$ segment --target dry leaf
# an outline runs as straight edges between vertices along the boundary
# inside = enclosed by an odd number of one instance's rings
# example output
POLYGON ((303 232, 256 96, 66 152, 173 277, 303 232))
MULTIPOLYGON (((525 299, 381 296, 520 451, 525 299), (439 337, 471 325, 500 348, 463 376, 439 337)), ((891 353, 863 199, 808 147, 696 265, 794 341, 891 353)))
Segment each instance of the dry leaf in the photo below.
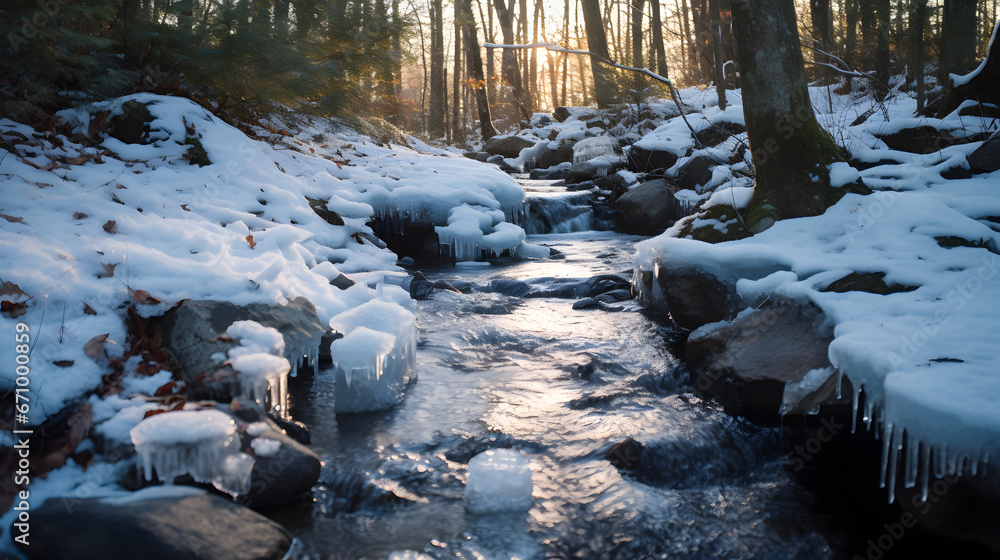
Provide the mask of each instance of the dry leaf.
POLYGON ((39 182, 31 182, 31 183, 40 188, 50 187, 54 186, 51 184, 39 182))
POLYGON ((54 361, 53 364, 59 367, 65 368, 66 367, 70 367, 74 364, 74 360, 60 360, 58 361, 54 361))
POLYGON ((245 238, 249 245, 252 250, 255 247, 256 243, 254 239, 252 234, 248 234, 245 238))
POLYGON ((127 189, 127 187, 123 185, 119 184, 116 184, 116 189, 127 189))
POLYGON ((104 334, 95 336, 85 344, 84 349, 85 354, 95 360, 98 360, 102 355, 104 350, 103 349, 104 345, 108 340, 110 333, 106 333, 104 334))
POLYGON ((221 334, 208 339, 208 342, 212 343, 221 342, 231 343, 234 342, 233 338, 227 334, 221 334))
POLYGON ((154 394, 156 397, 172 394, 177 385, 176 381, 172 380, 163 385, 156 390, 154 394))
POLYGON ((63 163, 70 165, 81 165, 86 163, 95 157, 88 154, 84 154, 77 157, 69 158, 64 158, 63 163))
POLYGON ((184 210, 189 212, 192 211, 188 208, 188 204, 183 204, 179 206, 184 210))
POLYGON ((157 409, 150 409, 144 414, 143 419, 148 418, 155 415, 163 413, 168 412, 167 410, 157 409))
POLYGON ((0 214, 0 218, 2 218, 11 223, 20 223, 25 224, 23 217, 15 217, 10 215, 4 214, 0 214))
POLYGON ((20 287, 13 283, 9 281, 4 281, 0 286, 0 295, 12 295, 16 296, 21 295, 28 295, 20 287))
POLYGON ((102 263, 105 273, 106 277, 114 277, 115 270, 119 263, 113 264, 108 264, 102 263))
POLYGON ((133 300, 141 304, 146 304, 153 305, 157 304, 162 303, 162 301, 150 295, 149 292, 139 289, 141 290, 130 290, 131 295, 133 300))
POLYGON ((88 305, 89 304, 84 303, 84 308, 83 312, 87 315, 97 315, 97 312, 88 305))
POLYGON ((88 217, 88 215, 84 213, 78 212, 74 212, 73 217, 76 220, 80 220, 88 217))
POLYGON ((26 303, 19 303, 6 300, 2 300, 0 303, 0 312, 8 313, 11 318, 16 318, 26 314, 28 307, 26 303))
POLYGON ((110 234, 114 234, 118 232, 116 221, 112 220, 108 220, 102 227, 104 230, 110 234))

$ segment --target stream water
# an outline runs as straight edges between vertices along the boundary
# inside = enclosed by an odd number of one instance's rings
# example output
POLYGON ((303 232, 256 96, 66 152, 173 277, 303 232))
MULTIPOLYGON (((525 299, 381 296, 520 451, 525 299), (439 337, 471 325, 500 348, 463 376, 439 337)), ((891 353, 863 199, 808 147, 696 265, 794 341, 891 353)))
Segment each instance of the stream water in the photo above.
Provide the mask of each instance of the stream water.
POLYGON ((297 538, 300 559, 386 558, 392 551, 415 550, 434 558, 506 559, 513 558, 825 558, 833 555, 810 505, 810 494, 788 475, 779 430, 741 423, 692 394, 682 365, 667 349, 664 328, 631 300, 598 309, 573 310, 574 299, 524 296, 526 283, 536 292, 600 274, 618 274, 628 279, 635 237, 606 231, 532 235, 528 241, 556 248, 565 258, 424 271, 430 279, 472 284, 468 294, 439 291, 418 305, 418 379, 400 406, 388 412, 335 416, 332 386, 324 372, 292 385, 292 415, 310 426, 313 447, 325 464, 313 502, 277 515, 297 538), (463 492, 469 458, 494 446, 516 448, 530 458, 534 485, 532 508, 527 512, 478 516, 465 512, 463 492), (635 469, 620 471, 607 457, 613 445, 631 436, 646 446, 640 458, 618 456, 635 469))

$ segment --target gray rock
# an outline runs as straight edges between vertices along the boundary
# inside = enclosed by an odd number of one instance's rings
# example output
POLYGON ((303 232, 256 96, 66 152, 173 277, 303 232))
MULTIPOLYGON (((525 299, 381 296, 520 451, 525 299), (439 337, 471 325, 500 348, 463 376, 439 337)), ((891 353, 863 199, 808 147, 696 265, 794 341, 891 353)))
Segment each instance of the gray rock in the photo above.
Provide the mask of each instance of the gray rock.
POLYGON ((572 308, 575 310, 595 308, 598 307, 599 303, 597 299, 588 297, 579 300, 573 303, 572 308))
POLYGON ((712 170, 717 164, 710 157, 698 155, 694 157, 681 166, 678 172, 676 182, 676 188, 681 189, 696 190, 700 187, 706 185, 711 179, 713 175, 712 170))
POLYGON ((568 185, 591 181, 600 176, 602 167, 589 161, 575 164, 568 169, 565 173, 564 182, 568 185))
POLYGON ((280 427, 267 417, 257 419, 271 426, 269 430, 255 437, 243 435, 244 450, 250 453, 253 449, 252 444, 254 440, 266 440, 279 441, 280 445, 275 453, 268 455, 253 453, 255 460, 250 477, 250 488, 248 494, 237 497, 240 503, 249 506, 256 506, 286 502, 303 496, 315 485, 319 478, 321 466, 320 458, 314 452, 285 434, 280 427))
POLYGON ((676 163, 679 158, 676 154, 667 151, 649 150, 632 144, 627 154, 627 163, 630 170, 637 172, 651 172, 658 169, 665 170, 671 168, 676 163))
POLYGON ((677 190, 664 179, 656 179, 636 186, 624 194, 615 201, 615 207, 619 212, 617 217, 619 226, 622 230, 638 233, 658 233, 663 231, 676 220, 676 200, 674 195, 677 190))
POLYGON ((985 142, 971 154, 967 158, 970 168, 973 173, 986 173, 1000 170, 1000 136, 995 136, 985 142))
POLYGON ((474 159, 477 161, 485 163, 489 158, 492 155, 487 152, 483 151, 485 152, 480 152, 476 155, 474 159))
POLYGON ((240 306, 228 302, 208 300, 203 301, 185 300, 175 306, 150 325, 162 338, 162 345, 169 357, 171 368, 176 378, 195 385, 199 373, 208 372, 214 370, 213 354, 227 352, 236 343, 218 339, 234 321, 253 320, 265 326, 277 329, 284 336, 286 347, 286 358, 297 361, 301 356, 292 354, 300 350, 320 347, 322 338, 327 329, 319 322, 314 305, 307 298, 299 297, 285 305, 255 304, 240 306))
POLYGON ((260 514, 226 499, 208 493, 183 496, 162 497, 127 503, 117 503, 96 498, 52 498, 33 511, 30 544, 21 550, 34 560, 53 560, 71 558, 78 560, 105 560, 109 558, 138 558, 148 560, 280 560, 291 545, 291 537, 284 528, 260 514))
POLYGON ((520 171, 520 170, 507 163, 502 155, 495 155, 488 158, 487 162, 498 166, 501 170, 507 173, 516 173, 520 171))
POLYGON ((109 135, 125 143, 136 144, 146 144, 148 128, 153 118, 146 104, 133 100, 122 103, 123 114, 113 117, 109 121, 109 135))
POLYGON ((730 410, 739 414, 773 421, 780 409, 785 382, 800 381, 811 370, 831 367, 827 353, 828 344, 833 340, 832 324, 821 310, 809 301, 785 298, 772 298, 767 304, 733 320, 694 332, 688 339, 685 350, 685 361, 698 368, 697 387, 702 391, 715 396, 730 410))
POLYGON ((571 115, 570 111, 565 107, 561 106, 556 108, 553 112, 553 118, 557 121, 561 123, 566 121, 571 115))
POLYGON ((499 155, 508 158, 517 158, 523 149, 529 148, 534 146, 536 142, 517 136, 495 136, 487 141, 483 149, 490 154, 495 155, 499 155))
POLYGON ((555 148, 547 148, 537 155, 531 163, 531 170, 538 169, 544 169, 567 162, 572 162, 574 153, 572 145, 562 145, 555 148))
POLYGON ((330 285, 332 285, 337 288, 341 290, 345 290, 355 285, 357 283, 348 277, 341 273, 336 277, 330 281, 330 285))
POLYGON ((596 298, 599 302, 606 303, 613 303, 631 300, 632 298, 632 294, 630 289, 616 289, 596 296, 596 298))
POLYGON ((679 327, 688 330, 694 330, 704 325, 728 319, 735 315, 741 306, 740 298, 733 284, 721 280, 715 276, 701 270, 690 270, 683 272, 676 272, 668 267, 661 267, 657 280, 672 318, 679 327))

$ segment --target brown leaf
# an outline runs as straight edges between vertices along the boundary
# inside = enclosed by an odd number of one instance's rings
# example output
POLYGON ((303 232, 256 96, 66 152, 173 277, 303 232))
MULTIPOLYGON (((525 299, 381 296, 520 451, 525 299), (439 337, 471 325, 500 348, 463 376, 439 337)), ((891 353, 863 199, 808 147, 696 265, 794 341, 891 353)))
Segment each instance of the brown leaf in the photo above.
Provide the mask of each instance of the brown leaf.
POLYGON ((80 220, 88 217, 88 215, 84 213, 79 212, 75 212, 72 217, 76 220, 80 220))
POLYGON ((177 385, 177 382, 172 380, 168 382, 160 387, 155 391, 154 396, 158 397, 168 395, 173 393, 177 385))
POLYGON ((97 315, 97 312, 88 305, 89 304, 84 303, 84 307, 83 312, 87 315, 97 315))
POLYGON ((16 296, 21 295, 27 295, 20 287, 13 283, 9 281, 4 281, 0 286, 0 295, 12 295, 16 296))
POLYGON ((74 364, 74 360, 60 360, 58 361, 54 361, 53 364, 59 367, 66 368, 66 367, 70 367, 74 364))
POLYGON ((103 349, 105 342, 109 342, 113 343, 113 341, 108 341, 109 333, 95 336, 85 344, 84 349, 85 354, 95 360, 98 360, 102 355, 105 349, 103 349))
POLYGON ((17 318, 27 313, 27 309, 28 307, 26 303, 19 303, 6 300, 2 300, 0 303, 0 312, 8 313, 11 318, 17 318))
POLYGON ((130 290, 131 295, 133 300, 141 304, 146 304, 153 305, 157 304, 162 303, 162 301, 150 295, 149 292, 139 289, 141 290, 130 290))
POLYGON ((102 263, 105 273, 106 277, 113 277, 115 272, 115 268, 121 263, 111 264, 102 263))
POLYGON ((11 223, 20 223, 25 224, 23 217, 17 217, 5 214, 0 214, 0 218, 2 218, 11 223))
POLYGON ((119 184, 116 184, 116 189, 127 189, 127 187, 123 185, 119 184))
POLYGON ((255 247, 256 243, 254 239, 252 234, 248 234, 245 238, 249 245, 252 250, 255 247))
POLYGON ((168 410, 158 409, 150 409, 144 414, 143 419, 148 418, 155 415, 168 412, 168 410))
POLYGON ((220 334, 209 339, 208 342, 212 343, 219 342, 225 342, 229 343, 234 342, 231 336, 227 334, 220 334))
POLYGON ((102 227, 107 233, 112 234, 118 233, 116 221, 112 220, 108 220, 102 227))
POLYGON ((31 182, 31 183, 40 188, 51 187, 53 187, 53 185, 48 183, 36 182, 31 182))
POLYGON ((183 204, 179 206, 184 210, 189 212, 192 211, 188 208, 188 204, 183 204))
POLYGON ((77 157, 69 158, 64 158, 63 163, 70 165, 81 165, 86 163, 95 157, 89 154, 84 154, 77 157))

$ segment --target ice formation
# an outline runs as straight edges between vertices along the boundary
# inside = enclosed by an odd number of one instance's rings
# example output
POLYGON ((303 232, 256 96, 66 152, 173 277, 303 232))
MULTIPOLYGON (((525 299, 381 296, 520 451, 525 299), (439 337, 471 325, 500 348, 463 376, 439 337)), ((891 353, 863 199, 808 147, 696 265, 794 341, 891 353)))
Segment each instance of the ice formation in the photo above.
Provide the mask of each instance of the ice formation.
POLYGON ((249 489, 250 474, 254 461, 250 456, 240 451, 235 421, 229 415, 217 410, 167 412, 148 417, 131 429, 130 434, 145 480, 153 480, 154 469, 158 479, 171 485, 176 477, 188 474, 198 482, 210 483, 218 489, 234 496, 246 493, 249 489))
POLYGON ((491 449, 477 455, 469 463, 465 493, 466 507, 471 513, 484 514, 517 511, 525 511, 531 508, 532 480, 529 459, 514 449, 491 449))
POLYGON ((554 233, 568 233, 591 230, 593 220, 593 209, 590 203, 591 192, 564 192, 538 192, 529 194, 528 201, 530 212, 530 217, 523 225, 526 233, 531 234, 554 233))
POLYGON ((602 135, 583 139, 575 144, 573 150, 574 151, 573 158, 574 163, 581 163, 602 156, 608 156, 615 157, 615 150, 617 146, 617 141, 610 136, 602 135))
POLYGON ((247 401, 263 405, 271 412, 287 417, 287 378, 291 368, 288 360, 282 356, 285 352, 285 344, 282 336, 276 329, 263 326, 253 321, 237 321, 227 329, 227 333, 241 343, 228 351, 230 364, 238 373, 236 379, 243 398, 247 401))
POLYGON ((388 409, 399 402, 410 379, 415 364, 416 346, 416 327, 414 315, 399 304, 386 298, 371 300, 349 311, 336 316, 330 321, 330 327, 345 336, 331 343, 331 353, 335 366, 335 404, 337 412, 358 412, 388 409))
POLYGON ((452 209, 449 215, 447 226, 438 226, 434 229, 438 235, 442 256, 453 258, 458 261, 469 261, 478 260, 484 252, 493 256, 498 256, 504 251, 509 251, 515 255, 526 236, 524 230, 514 224, 504 221, 505 214, 485 207, 464 205, 452 209))

